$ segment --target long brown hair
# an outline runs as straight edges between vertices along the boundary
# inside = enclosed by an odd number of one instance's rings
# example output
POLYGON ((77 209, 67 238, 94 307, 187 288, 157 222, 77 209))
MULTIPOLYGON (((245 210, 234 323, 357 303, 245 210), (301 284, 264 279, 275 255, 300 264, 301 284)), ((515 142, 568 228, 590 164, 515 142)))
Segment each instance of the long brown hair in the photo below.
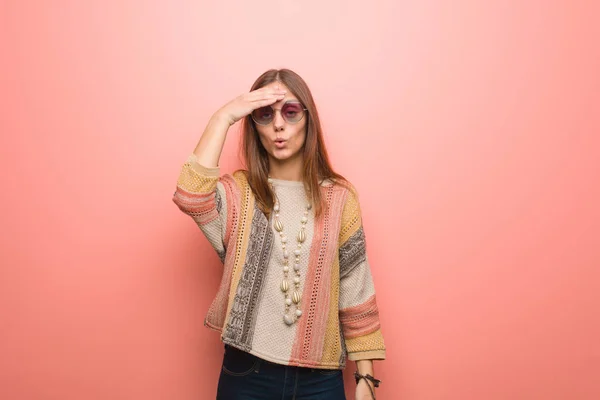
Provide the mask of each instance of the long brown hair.
MULTIPOLYGON (((331 166, 323 138, 323 134, 316 106, 311 93, 305 81, 296 73, 288 69, 271 69, 259 76, 252 86, 251 91, 265 86, 275 81, 283 83, 304 106, 307 110, 306 134, 303 149, 303 181, 310 200, 314 208, 315 217, 319 217, 324 211, 326 205, 320 189, 320 182, 327 179, 344 186, 349 187, 347 180, 341 175, 335 172, 331 166)), ((254 122, 249 114, 242 120, 242 132, 241 151, 247 171, 246 175, 259 207, 267 215, 271 214, 274 204, 274 195, 268 183, 269 165, 268 155, 261 142, 254 122)))

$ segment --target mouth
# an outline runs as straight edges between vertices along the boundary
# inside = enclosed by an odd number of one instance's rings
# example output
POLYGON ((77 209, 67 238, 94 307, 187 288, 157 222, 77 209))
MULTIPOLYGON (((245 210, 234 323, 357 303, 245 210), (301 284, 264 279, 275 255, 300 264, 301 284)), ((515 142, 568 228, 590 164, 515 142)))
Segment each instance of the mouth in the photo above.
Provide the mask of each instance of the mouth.
POLYGON ((274 141, 275 145, 277 148, 281 148, 285 147, 285 145, 287 141, 282 139, 278 139, 274 141))

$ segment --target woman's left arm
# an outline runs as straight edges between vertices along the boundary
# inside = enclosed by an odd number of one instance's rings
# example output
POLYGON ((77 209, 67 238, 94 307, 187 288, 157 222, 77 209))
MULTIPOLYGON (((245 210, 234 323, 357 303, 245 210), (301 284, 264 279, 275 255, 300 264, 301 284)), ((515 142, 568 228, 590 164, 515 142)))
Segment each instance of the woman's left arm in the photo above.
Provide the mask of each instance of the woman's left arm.
MULTIPOLYGON (((382 336, 374 284, 371 274, 366 248, 366 243, 357 191, 352 186, 348 193, 342 214, 342 221, 339 241, 340 289, 340 321, 349 359, 356 362, 358 374, 374 376, 373 360, 377 359, 381 360, 385 359, 386 350, 382 336)), ((365 379, 360 379, 356 389, 356 400, 372 400, 371 390, 375 390, 373 382, 365 379)))
POLYGON ((374 284, 371 273, 366 247, 365 234, 363 228, 360 207, 356 190, 352 187, 349 191, 343 208, 339 244, 340 293, 339 304, 339 314, 340 322, 345 341, 348 357, 350 361, 385 359, 385 348, 380 323, 374 284))

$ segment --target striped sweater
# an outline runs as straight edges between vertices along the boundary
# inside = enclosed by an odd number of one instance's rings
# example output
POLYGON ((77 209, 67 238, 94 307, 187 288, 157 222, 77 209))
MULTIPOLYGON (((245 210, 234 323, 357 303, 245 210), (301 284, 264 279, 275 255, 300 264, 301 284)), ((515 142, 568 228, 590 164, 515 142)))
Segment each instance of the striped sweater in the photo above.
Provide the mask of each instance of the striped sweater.
MULTIPOLYGON (((327 205, 319 219, 310 210, 306 227, 307 237, 300 256, 301 296, 299 307, 303 315, 291 326, 284 324, 285 296, 281 290, 283 256, 280 238, 272 223, 258 207, 243 171, 220 175, 220 169, 201 166, 193 153, 182 167, 173 200, 180 210, 192 217, 217 253, 223 265, 222 280, 204 321, 205 326, 218 331, 223 342, 272 362, 287 365, 328 369, 344 369, 347 359, 355 361, 363 359, 385 359, 385 347, 381 331, 374 287, 368 260, 357 192, 326 181, 320 186, 327 205)), ((303 182, 274 179, 274 184, 281 208, 279 216, 292 243, 299 229, 306 198, 303 182)))

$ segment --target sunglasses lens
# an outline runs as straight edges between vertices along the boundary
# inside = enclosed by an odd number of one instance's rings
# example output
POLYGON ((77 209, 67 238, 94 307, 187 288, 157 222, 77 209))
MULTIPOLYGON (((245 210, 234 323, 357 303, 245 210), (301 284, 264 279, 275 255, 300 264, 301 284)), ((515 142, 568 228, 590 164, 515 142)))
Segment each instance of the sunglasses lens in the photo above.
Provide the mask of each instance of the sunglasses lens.
POLYGON ((268 124, 272 121, 274 113, 272 108, 270 106, 266 106, 255 110, 252 113, 252 117, 255 122, 259 124, 264 125, 268 124))
POLYGON ((299 121, 303 118, 304 113, 303 106, 299 103, 286 103, 282 108, 281 112, 283 117, 287 122, 291 123, 295 123, 299 121))

